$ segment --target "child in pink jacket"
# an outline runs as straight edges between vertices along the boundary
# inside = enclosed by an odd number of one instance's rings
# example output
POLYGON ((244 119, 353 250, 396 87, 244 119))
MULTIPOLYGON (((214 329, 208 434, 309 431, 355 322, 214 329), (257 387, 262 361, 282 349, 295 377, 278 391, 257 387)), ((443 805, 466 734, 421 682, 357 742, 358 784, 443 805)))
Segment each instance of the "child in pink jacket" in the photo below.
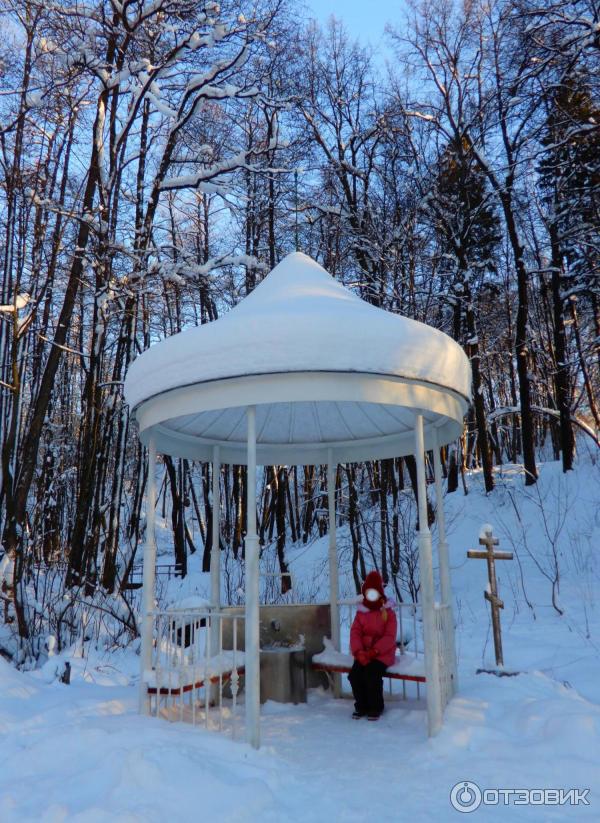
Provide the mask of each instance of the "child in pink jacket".
POLYGON ((367 715, 369 720, 377 720, 384 709, 383 690, 383 675, 388 666, 395 662, 397 622, 392 602, 386 599, 381 576, 378 571, 372 571, 367 576, 362 586, 363 601, 359 605, 351 628, 350 645, 354 661, 349 678, 355 700, 355 710, 352 717, 357 719, 367 715))

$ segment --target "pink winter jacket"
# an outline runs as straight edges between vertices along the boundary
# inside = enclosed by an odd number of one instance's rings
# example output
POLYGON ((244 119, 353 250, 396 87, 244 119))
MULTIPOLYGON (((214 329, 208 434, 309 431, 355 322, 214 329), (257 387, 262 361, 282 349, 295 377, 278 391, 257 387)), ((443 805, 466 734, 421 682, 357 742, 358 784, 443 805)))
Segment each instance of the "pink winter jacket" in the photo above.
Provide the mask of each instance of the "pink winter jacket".
POLYGON ((396 614, 392 607, 393 603, 387 600, 384 607, 387 614, 387 621, 383 620, 381 609, 370 610, 361 603, 358 607, 351 629, 350 638, 351 653, 355 657, 358 652, 362 650, 366 651, 372 648, 377 649, 376 659, 382 662, 387 667, 395 662, 397 625, 396 614))

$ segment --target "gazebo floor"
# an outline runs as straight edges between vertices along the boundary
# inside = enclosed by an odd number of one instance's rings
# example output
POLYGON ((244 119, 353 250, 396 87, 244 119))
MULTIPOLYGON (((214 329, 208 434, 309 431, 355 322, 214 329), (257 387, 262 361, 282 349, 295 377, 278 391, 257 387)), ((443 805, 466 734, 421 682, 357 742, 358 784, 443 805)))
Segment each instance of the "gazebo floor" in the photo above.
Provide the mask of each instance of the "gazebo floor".
MULTIPOLYGON (((268 701, 261 706, 261 732, 263 744, 268 744, 269 739, 282 735, 282 720, 287 717, 291 726, 295 727, 301 722, 319 729, 324 724, 358 724, 352 720, 352 694, 347 690, 348 684, 343 677, 344 693, 340 699, 334 699, 330 691, 322 689, 308 689, 307 703, 296 704, 268 701)), ((231 699, 223 699, 221 713, 218 705, 210 703, 207 722, 205 703, 199 699, 194 705, 189 701, 169 698, 170 705, 165 705, 164 698, 157 714, 154 705, 152 714, 170 722, 191 724, 239 740, 244 740, 245 730, 244 698, 241 693, 234 714, 231 699)), ((401 717, 414 716, 411 722, 421 726, 426 725, 426 702, 422 693, 418 698, 414 689, 414 696, 403 697, 401 684, 393 683, 391 694, 387 687, 384 693, 386 709, 380 721, 384 725, 398 721, 401 717)))

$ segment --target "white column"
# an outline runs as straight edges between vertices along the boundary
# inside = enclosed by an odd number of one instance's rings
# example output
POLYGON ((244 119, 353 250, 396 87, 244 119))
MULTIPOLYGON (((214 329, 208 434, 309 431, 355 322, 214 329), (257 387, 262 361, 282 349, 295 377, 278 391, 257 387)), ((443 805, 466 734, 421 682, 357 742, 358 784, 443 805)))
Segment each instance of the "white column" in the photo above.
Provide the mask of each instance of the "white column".
POLYGON ((440 454, 440 446, 436 430, 434 453, 434 468, 436 495, 436 515, 438 531, 438 549, 441 599, 443 603, 448 605, 449 613, 449 624, 448 629, 450 646, 449 651, 450 659, 446 662, 450 669, 452 676, 452 685, 453 693, 457 693, 458 687, 457 669, 452 592, 449 563, 448 546, 446 539, 444 503, 440 454))
POLYGON ((417 471, 417 484, 419 516, 419 531, 418 536, 421 604, 424 636, 428 726, 429 736, 436 734, 441 726, 442 717, 440 688, 438 647, 434 611, 434 586, 432 556, 432 539, 428 524, 427 511, 427 495, 425 469, 423 416, 419 413, 415 417, 415 456, 417 471))
MULTIPOLYGON (((333 450, 329 447, 328 452, 327 479, 328 505, 329 535, 329 572, 330 594, 331 640, 336 650, 340 652, 340 639, 339 596, 339 580, 336 535, 336 517, 335 496, 336 474, 337 465, 333 461, 333 450)), ((336 674, 333 679, 334 696, 339 697, 341 693, 341 677, 336 674)))
POLYGON ((451 596, 451 591, 449 567, 448 554, 448 546, 446 541, 445 522, 445 516, 443 502, 443 495, 441 469, 441 465, 438 439, 436 430, 435 445, 433 450, 434 458, 434 469, 436 496, 436 515, 438 534, 439 572, 441 601, 445 604, 450 602, 451 596))
POLYGON ((149 713, 149 703, 147 691, 147 685, 144 680, 144 674, 151 669, 152 659, 153 619, 151 613, 154 608, 156 551, 155 534, 156 484, 156 448, 154 436, 150 435, 147 453, 148 467, 146 493, 146 537, 143 554, 142 620, 141 635, 139 704, 139 712, 145 714, 149 713))
MULTIPOLYGON (((210 569, 211 575, 211 604, 215 609, 220 610, 220 487, 220 453, 219 446, 213 446, 212 475, 212 540, 210 569)), ((216 656, 221 653, 220 642, 221 635, 219 619, 213 618, 210 624, 210 645, 211 655, 216 656)), ((219 699, 218 691, 219 687, 216 683, 211 689, 210 698, 215 701, 219 699)))
POLYGON ((248 406, 247 411, 247 531, 245 541, 245 672, 246 739, 255 749, 260 747, 260 696, 259 575, 258 538, 256 531, 256 411, 254 406, 248 406))
MULTIPOLYGON (((214 607, 220 608, 220 470, 221 466, 220 461, 220 451, 219 446, 213 446, 212 475, 212 538, 211 561, 211 602, 214 607)), ((216 645, 211 648, 216 649, 216 645)))

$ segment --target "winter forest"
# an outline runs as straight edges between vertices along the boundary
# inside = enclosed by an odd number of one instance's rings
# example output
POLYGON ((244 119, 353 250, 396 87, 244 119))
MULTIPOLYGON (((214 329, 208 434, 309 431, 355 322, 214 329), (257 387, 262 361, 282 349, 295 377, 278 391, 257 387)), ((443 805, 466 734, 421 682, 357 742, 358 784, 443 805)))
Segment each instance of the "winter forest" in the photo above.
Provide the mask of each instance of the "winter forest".
MULTIPOLYGON (((357 43, 335 18, 322 28, 293 0, 154 0, 92 0, 76 3, 1 0, 0 62, 0 244, 2 279, 0 314, 1 409, 2 653, 19 663, 34 663, 49 632, 65 647, 81 632, 81 620, 110 618, 114 642, 127 644, 138 632, 133 601, 145 529, 146 460, 122 396, 123 377, 133 359, 155 341, 221 316, 245 296, 286 253, 300 248, 368 302, 448 332, 463 347, 473 366, 473 400, 460 442, 441 453, 448 495, 469 495, 469 472, 480 470, 487 494, 494 495, 495 468, 521 463, 525 486, 536 486, 539 460, 560 460, 565 473, 573 468, 577 447, 596 450, 600 425, 600 8, 596 0, 415 2, 389 15, 390 60, 357 43)), ((419 598, 414 537, 414 461, 408 458, 339 466, 336 481, 342 503, 339 518, 349 529, 352 574, 357 589, 374 562, 399 598, 419 598)), ((279 574, 272 597, 285 597, 295 581, 287 574, 289 546, 309 543, 327 532, 325 470, 300 466, 265 467, 259 492, 258 528, 264 560, 279 574)), ((209 569, 211 546, 210 465, 165 457, 157 505, 170 531, 172 573, 183 577, 193 554, 209 569)), ((226 465, 221 469, 222 549, 233 604, 242 573, 246 468, 226 465)))

